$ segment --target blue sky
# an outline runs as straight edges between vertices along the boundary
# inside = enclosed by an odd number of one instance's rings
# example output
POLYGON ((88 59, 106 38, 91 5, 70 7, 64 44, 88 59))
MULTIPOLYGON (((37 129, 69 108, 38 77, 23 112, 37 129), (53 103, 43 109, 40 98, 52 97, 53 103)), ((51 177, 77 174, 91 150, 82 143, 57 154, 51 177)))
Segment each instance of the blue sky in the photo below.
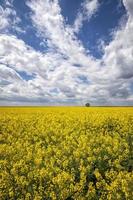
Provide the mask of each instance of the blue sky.
POLYGON ((0 105, 83 105, 88 101, 93 105, 133 105, 133 23, 133 0, 37 0, 0 0, 0 105))

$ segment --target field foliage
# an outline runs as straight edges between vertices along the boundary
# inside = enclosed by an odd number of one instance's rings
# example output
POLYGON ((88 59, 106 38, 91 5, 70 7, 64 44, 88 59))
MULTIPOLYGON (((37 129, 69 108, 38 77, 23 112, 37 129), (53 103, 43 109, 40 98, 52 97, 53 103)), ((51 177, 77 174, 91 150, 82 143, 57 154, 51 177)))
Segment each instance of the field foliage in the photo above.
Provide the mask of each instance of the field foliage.
POLYGON ((129 200, 133 199, 133 112, 133 108, 97 108, 92 107, 88 108, 78 107, 51 107, 47 108, 39 107, 23 107, 19 108, 15 107, 4 108, 0 108, 0 144, 1 185, 0 200, 12 199, 41 200, 94 200, 129 200))

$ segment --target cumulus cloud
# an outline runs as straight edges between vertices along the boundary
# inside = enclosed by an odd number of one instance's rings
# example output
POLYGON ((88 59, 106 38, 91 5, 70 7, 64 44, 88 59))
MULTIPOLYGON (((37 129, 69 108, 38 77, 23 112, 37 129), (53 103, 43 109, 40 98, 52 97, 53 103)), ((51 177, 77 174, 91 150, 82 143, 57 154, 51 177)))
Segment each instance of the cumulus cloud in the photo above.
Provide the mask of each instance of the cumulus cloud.
POLYGON ((127 0, 128 1, 123 1, 124 5, 127 10, 127 12, 128 18, 126 23, 122 24, 122 25, 114 34, 113 40, 106 46, 104 48, 103 64, 106 66, 104 70, 108 79, 113 82, 112 83, 110 93, 111 96, 115 96, 118 97, 118 96, 124 99, 126 98, 129 99, 131 94, 132 96, 132 92, 131 90, 133 82, 133 33, 132 35, 133 29, 133 16, 132 14, 133 10, 131 9, 133 5, 133 1, 127 0), (118 86, 114 87, 113 88, 114 82, 116 82, 118 86))
POLYGON ((60 53, 63 56, 71 61, 71 63, 81 65, 83 64, 83 62, 91 68, 93 65, 93 70, 95 67, 95 62, 93 58, 87 55, 86 51, 83 46, 81 41, 79 41, 75 35, 73 29, 69 27, 71 26, 66 25, 63 17, 61 14, 61 9, 57 0, 53 1, 49 0, 45 1, 45 2, 41 0, 36 1, 35 0, 31 1, 28 1, 27 5, 31 8, 32 12, 31 18, 34 26, 35 26, 38 32, 44 39, 45 41, 47 37, 47 39, 49 47, 60 53))
POLYGON ((16 73, 16 71, 2 64, 0 64, 0 75, 1 79, 5 80, 6 81, 7 80, 12 82, 14 79, 14 81, 17 80, 22 80, 20 76, 16 73))
POLYGON ((123 0, 123 2, 128 13, 129 17, 133 16, 133 1, 131 0, 123 0))
MULTIPOLYGON (((42 0, 28 0, 27 5, 31 10, 31 18, 33 26, 36 28, 37 36, 41 36, 42 40, 42 43, 47 43, 48 49, 46 52, 41 52, 34 49, 25 43, 22 39, 18 39, 18 37, 10 34, 3 30, 8 29, 8 25, 4 25, 2 30, 0 36, 0 100, 1 104, 5 103, 22 104, 79 104, 84 103, 89 100, 92 104, 99 105, 116 105, 121 104, 128 105, 132 104, 133 96, 132 92, 133 74, 133 38, 132 34, 133 28, 133 9, 131 0, 123 0, 123 3, 127 11, 127 21, 122 23, 114 32, 112 41, 107 45, 103 45, 104 56, 98 60, 90 55, 89 53, 84 47, 81 41, 79 41, 75 34, 81 27, 84 19, 90 20, 100 6, 97 0, 88 1, 86 0, 82 5, 82 12, 80 17, 78 13, 74 28, 67 25, 61 13, 61 9, 58 0, 45 0, 45 2, 42 0), (28 81, 23 74, 23 73, 29 75, 28 81), (78 21, 79 25, 75 25, 78 21)), ((8 14, 5 18, 9 24, 8 19, 9 18, 8 14)))
POLYGON ((12 29, 13 30, 18 31, 18 32, 22 31, 20 27, 19 26, 20 21, 21 21, 19 17, 18 17, 15 9, 14 9, 12 1, 5 0, 4 2, 5 2, 4 6, 0 5, 0 32, 7 32, 12 29))

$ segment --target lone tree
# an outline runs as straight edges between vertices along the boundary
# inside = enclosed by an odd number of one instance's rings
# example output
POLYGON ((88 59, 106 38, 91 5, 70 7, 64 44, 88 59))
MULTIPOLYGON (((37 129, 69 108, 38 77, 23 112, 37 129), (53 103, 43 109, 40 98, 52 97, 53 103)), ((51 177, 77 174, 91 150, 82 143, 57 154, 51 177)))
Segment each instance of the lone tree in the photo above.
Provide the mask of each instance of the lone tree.
POLYGON ((90 103, 86 103, 85 105, 86 107, 90 107, 90 103))

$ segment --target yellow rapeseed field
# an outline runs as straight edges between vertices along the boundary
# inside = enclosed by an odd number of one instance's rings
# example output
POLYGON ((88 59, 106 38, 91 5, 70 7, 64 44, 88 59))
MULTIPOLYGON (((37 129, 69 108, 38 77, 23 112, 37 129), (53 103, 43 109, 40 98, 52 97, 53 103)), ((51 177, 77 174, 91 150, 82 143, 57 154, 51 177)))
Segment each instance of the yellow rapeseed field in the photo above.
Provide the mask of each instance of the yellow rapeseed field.
POLYGON ((133 107, 126 107, 110 108, 98 107, 38 107, 0 107, 0 155, 1 177, 0 200, 7 200, 9 199, 14 200, 19 199, 34 200, 120 200, 133 200, 133 107))

